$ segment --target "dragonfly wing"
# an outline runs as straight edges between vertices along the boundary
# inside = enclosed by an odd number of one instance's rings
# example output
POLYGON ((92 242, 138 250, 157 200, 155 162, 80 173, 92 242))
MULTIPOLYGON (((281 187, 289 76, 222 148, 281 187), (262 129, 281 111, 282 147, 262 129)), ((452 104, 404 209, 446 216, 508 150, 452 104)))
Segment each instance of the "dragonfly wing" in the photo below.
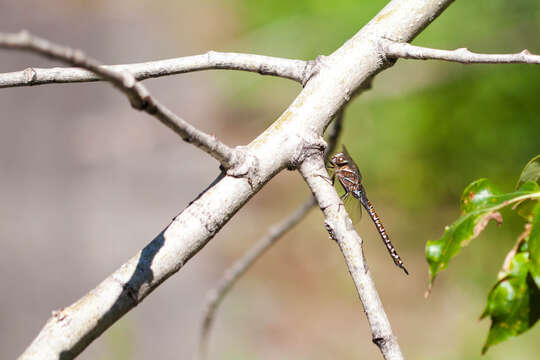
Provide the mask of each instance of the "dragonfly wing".
POLYGON ((346 210, 349 215, 351 219, 353 224, 357 224, 360 220, 362 216, 362 209, 360 201, 353 196, 353 194, 349 194, 345 199, 343 202, 346 210))
POLYGON ((354 197, 352 193, 348 193, 350 194, 344 199, 345 191, 342 185, 336 180, 334 185, 335 185, 337 192, 341 199, 343 199, 343 204, 353 223, 354 224, 358 223, 362 216, 362 207, 360 201, 354 197))
POLYGON ((357 165, 352 158, 349 153, 345 145, 342 145, 343 151, 343 153, 347 159, 349 165, 352 170, 356 172, 359 176, 359 182, 361 182, 362 177, 357 165))

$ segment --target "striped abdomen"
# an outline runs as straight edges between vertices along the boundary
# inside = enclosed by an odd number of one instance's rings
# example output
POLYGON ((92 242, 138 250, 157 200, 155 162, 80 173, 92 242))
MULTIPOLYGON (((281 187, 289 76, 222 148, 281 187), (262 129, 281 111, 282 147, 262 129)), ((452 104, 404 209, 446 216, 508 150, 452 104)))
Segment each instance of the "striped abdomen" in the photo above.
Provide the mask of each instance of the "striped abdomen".
POLYGON ((398 254, 381 222, 379 217, 376 212, 371 202, 367 198, 363 189, 357 193, 359 199, 371 218, 375 225, 388 251, 394 262, 398 267, 402 268, 408 276, 408 272, 406 269, 402 260, 398 254))

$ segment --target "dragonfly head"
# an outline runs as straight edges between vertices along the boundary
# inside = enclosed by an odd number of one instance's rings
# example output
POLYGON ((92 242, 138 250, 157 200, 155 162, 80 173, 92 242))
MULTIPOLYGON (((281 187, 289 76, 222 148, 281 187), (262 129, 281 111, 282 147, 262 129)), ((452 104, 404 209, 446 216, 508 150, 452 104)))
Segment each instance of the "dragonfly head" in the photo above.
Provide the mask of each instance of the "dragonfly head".
POLYGON ((330 163, 334 166, 343 166, 348 164, 349 162, 347 158, 344 153, 337 153, 330 159, 330 163))

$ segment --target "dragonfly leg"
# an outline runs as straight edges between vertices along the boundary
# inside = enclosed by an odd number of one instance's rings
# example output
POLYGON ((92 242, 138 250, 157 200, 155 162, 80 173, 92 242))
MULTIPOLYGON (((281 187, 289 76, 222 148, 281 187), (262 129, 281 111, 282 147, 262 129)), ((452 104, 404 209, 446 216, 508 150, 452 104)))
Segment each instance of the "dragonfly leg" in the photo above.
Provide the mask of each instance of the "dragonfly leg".
POLYGON ((341 201, 338 206, 338 212, 340 211, 340 207, 343 206, 344 206, 344 202, 347 197, 349 196, 350 192, 345 188, 344 187, 345 191, 345 195, 344 193, 340 198, 341 201))
POLYGON ((316 175, 322 178, 328 182, 332 185, 334 185, 335 179, 335 175, 331 175, 333 176, 330 178, 323 175, 316 175))
POLYGON ((396 266, 402 269, 407 275, 409 274, 401 258, 397 252, 390 239, 383 225, 372 204, 371 204, 362 188, 360 192, 359 197, 366 210, 369 214, 377 229, 388 251, 396 266))

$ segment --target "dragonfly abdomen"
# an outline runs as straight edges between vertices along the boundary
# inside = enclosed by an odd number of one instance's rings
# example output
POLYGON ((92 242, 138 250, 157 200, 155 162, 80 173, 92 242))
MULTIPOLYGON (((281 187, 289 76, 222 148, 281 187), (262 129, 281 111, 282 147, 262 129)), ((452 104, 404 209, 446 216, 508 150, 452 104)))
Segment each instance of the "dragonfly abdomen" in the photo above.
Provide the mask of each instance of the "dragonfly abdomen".
POLYGON ((403 269, 406 274, 408 274, 403 262, 392 243, 384 227, 371 202, 367 198, 364 193, 362 197, 361 202, 365 208, 375 225, 387 249, 395 264, 399 267, 403 269))

